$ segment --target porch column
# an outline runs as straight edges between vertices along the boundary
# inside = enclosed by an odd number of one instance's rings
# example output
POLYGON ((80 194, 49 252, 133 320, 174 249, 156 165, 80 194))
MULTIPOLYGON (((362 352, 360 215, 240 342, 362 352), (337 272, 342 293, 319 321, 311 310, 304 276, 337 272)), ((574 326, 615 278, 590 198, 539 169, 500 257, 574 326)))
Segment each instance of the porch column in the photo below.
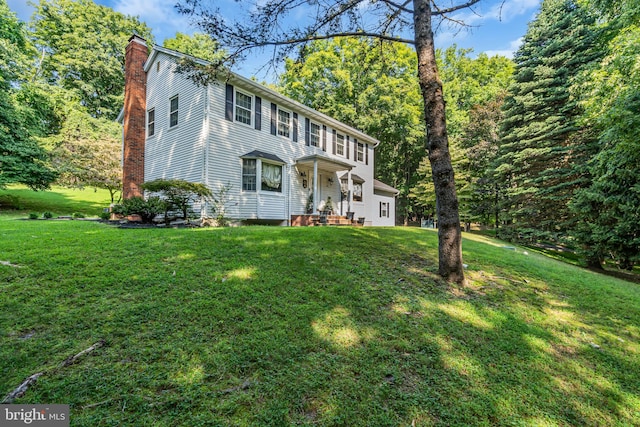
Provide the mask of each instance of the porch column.
POLYGON ((318 196, 319 196, 318 191, 318 162, 317 158, 314 159, 313 178, 313 214, 318 214, 317 207, 319 203, 318 196))

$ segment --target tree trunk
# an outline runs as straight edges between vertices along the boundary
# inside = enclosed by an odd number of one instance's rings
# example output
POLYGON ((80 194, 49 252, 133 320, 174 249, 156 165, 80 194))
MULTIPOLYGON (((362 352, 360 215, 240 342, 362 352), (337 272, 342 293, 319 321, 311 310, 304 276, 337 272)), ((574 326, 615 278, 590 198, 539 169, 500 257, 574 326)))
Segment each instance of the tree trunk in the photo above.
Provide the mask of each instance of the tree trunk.
POLYGON ((439 274, 448 281, 460 284, 464 282, 461 243, 461 234, 458 203, 455 186, 453 169, 449 151, 442 83, 439 78, 436 61, 434 42, 431 19, 432 13, 430 0, 414 0, 414 13, 415 45, 418 58, 418 76, 424 103, 427 132, 427 145, 434 183, 436 196, 436 210, 438 217, 439 259, 439 274))

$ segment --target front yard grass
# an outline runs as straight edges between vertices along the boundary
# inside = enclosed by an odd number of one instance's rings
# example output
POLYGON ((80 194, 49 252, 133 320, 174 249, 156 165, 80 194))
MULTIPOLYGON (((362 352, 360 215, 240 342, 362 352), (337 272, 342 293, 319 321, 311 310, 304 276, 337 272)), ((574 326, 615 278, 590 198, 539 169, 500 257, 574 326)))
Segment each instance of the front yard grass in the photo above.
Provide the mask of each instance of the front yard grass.
POLYGON ((253 227, 214 229, 119 229, 95 222, 0 220, 0 267, 0 393, 4 396, 34 372, 46 372, 16 403, 70 403, 72 426, 278 426, 581 425, 640 425, 640 289, 638 285, 590 272, 517 248, 511 251, 495 239, 465 234, 464 251, 468 284, 462 287, 449 286, 437 278, 437 237, 434 231, 402 228, 301 228, 253 227), (73 365, 62 368, 59 363, 104 338, 106 344, 73 365))

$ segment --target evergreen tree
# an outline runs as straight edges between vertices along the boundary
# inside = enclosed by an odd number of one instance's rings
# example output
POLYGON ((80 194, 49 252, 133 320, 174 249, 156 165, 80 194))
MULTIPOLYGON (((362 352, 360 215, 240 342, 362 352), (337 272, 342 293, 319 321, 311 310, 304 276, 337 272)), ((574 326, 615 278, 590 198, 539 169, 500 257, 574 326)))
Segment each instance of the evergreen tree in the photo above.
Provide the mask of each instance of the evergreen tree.
POLYGON ((505 101, 502 139, 496 170, 497 178, 509 186, 506 200, 503 206, 504 219, 509 225, 500 232, 502 237, 545 238, 559 238, 571 228, 575 219, 568 206, 575 191, 591 184, 584 164, 598 151, 595 139, 589 129, 579 125, 578 120, 582 111, 577 100, 571 96, 570 88, 576 76, 600 58, 596 48, 597 34, 594 17, 572 0, 544 0, 538 17, 530 24, 522 46, 515 55, 516 71, 513 84, 505 101))
POLYGON ((593 185, 578 192, 572 207, 579 220, 576 235, 591 266, 599 266, 602 259, 611 257, 621 268, 630 269, 640 261, 640 146, 640 45, 640 28, 638 19, 640 15, 640 0, 629 0, 614 2, 607 0, 591 0, 586 3, 594 7, 600 13, 604 36, 602 49, 606 52, 606 57, 592 69, 586 71, 575 92, 582 100, 581 104, 585 109, 583 120, 597 130, 600 152, 588 163, 589 171, 593 178, 593 185))

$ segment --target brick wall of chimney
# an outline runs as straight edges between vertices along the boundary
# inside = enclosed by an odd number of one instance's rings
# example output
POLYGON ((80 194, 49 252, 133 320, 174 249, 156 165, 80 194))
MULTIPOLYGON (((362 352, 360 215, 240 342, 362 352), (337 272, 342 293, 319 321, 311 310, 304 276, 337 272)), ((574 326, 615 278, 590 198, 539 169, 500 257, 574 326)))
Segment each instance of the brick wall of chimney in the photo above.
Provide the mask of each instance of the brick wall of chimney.
POLYGON ((144 173, 146 110, 146 74, 144 70, 144 65, 148 57, 148 52, 145 40, 137 36, 133 36, 126 47, 125 58, 125 87, 123 131, 124 144, 123 157, 123 199, 144 195, 140 186, 144 181, 144 173))

